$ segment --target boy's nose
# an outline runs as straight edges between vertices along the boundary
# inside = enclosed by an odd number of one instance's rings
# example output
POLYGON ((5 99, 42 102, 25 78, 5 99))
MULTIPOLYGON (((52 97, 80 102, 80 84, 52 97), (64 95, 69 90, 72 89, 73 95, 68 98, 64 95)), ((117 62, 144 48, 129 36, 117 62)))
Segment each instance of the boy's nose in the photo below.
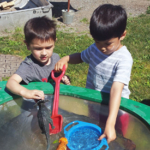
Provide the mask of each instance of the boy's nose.
POLYGON ((46 50, 44 48, 41 52, 42 55, 46 55, 46 50))
POLYGON ((104 51, 107 49, 104 47, 102 47, 101 50, 104 51))

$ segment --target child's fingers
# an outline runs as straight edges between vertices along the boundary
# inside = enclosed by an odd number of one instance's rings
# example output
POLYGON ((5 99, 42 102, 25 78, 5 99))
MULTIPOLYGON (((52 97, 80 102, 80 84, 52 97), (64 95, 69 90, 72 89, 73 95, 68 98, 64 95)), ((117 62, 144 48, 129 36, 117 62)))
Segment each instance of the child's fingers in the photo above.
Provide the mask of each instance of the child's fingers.
POLYGON ((102 134, 99 138, 98 140, 101 140, 107 136, 104 134, 102 134))
POLYGON ((63 66, 65 65, 66 70, 68 65, 67 64, 63 64, 63 63, 59 65, 59 71, 63 71, 63 66))
POLYGON ((55 65, 55 66, 54 70, 58 72, 62 71, 61 70, 60 67, 60 63, 58 61, 55 65))
POLYGON ((44 100, 44 93, 45 92, 41 91, 39 93, 42 100, 44 100))
POLYGON ((68 67, 68 63, 65 64, 66 70, 68 67))
POLYGON ((62 82, 67 85, 70 85, 70 80, 68 76, 66 75, 65 74, 62 78, 62 82))
POLYGON ((63 68, 64 63, 58 62, 57 62, 54 69, 56 70, 54 71, 60 72, 64 69, 63 68))
POLYGON ((35 95, 34 94, 33 99, 38 100, 43 99, 40 97, 35 95))
POLYGON ((61 63, 59 63, 58 70, 61 71, 62 71, 63 67, 63 64, 61 63))
POLYGON ((39 90, 35 91, 34 98, 35 99, 40 99, 44 100, 44 92, 42 91, 37 91, 39 90))

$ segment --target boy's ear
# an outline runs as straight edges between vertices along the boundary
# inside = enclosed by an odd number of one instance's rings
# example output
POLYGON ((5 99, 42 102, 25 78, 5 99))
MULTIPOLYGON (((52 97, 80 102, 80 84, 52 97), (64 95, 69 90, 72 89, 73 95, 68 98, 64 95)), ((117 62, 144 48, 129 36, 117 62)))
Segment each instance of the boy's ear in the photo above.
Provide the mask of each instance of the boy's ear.
POLYGON ((120 40, 123 40, 125 38, 127 31, 125 30, 120 38, 120 40))
POLYGON ((25 43, 28 50, 30 50, 29 46, 25 40, 24 39, 24 43, 25 43))

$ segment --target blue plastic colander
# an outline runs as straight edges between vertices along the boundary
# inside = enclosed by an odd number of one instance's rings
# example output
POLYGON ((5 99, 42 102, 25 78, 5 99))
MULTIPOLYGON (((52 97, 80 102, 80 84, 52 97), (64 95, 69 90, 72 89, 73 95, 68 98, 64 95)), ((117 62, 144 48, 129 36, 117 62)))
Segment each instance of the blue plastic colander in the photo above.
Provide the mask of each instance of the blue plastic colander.
POLYGON ((88 123, 76 120, 70 123, 64 127, 64 132, 66 139, 67 137, 68 143, 67 145, 70 150, 100 150, 103 146, 104 145, 106 146, 105 150, 108 150, 109 147, 107 142, 106 138, 104 138, 100 141, 98 140, 99 136, 103 133, 101 128, 98 126, 94 124, 90 123, 88 123), (69 126, 73 125, 74 123, 75 125, 71 127, 68 131, 66 130, 69 126))

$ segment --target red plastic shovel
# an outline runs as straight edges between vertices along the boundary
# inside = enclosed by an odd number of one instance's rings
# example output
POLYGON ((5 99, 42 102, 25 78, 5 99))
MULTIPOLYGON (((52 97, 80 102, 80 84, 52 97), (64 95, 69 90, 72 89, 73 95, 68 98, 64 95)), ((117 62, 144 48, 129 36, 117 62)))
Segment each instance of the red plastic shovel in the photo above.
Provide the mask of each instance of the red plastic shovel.
POLYGON ((54 80, 56 84, 55 85, 55 91, 54 96, 53 107, 52 114, 51 118, 53 119, 53 123, 55 127, 56 128, 52 129, 51 126, 49 126, 50 128, 50 134, 55 134, 61 131, 62 129, 63 119, 62 115, 59 115, 58 112, 59 100, 59 96, 60 82, 65 73, 66 67, 65 69, 65 64, 63 67, 63 70, 61 74, 59 75, 61 76, 55 77, 54 75, 55 71, 53 70, 51 74, 52 79, 54 80))

